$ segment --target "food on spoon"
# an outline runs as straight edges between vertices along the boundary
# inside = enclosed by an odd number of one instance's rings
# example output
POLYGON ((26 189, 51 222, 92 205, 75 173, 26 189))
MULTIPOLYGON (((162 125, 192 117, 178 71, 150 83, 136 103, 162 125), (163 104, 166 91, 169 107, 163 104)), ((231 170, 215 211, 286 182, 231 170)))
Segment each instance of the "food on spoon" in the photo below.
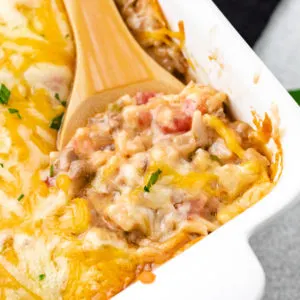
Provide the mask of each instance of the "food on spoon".
POLYGON ((156 0, 115 0, 127 25, 137 40, 146 51, 152 57, 163 67, 179 79, 187 83, 190 81, 191 77, 188 61, 184 56, 182 52, 182 47, 185 39, 183 22, 179 23, 178 33, 170 30, 159 5, 156 0))

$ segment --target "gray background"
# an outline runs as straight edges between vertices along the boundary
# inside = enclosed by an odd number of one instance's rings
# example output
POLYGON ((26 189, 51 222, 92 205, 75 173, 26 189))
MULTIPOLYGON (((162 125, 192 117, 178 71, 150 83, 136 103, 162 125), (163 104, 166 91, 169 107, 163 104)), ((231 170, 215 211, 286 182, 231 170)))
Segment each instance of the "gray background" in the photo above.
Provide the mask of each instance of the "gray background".
MULTIPOLYGON (((266 273, 267 284, 264 300, 300 300, 300 203, 282 216, 273 221, 268 227, 263 229, 251 239, 251 243, 261 262, 266 273)), ((256 44, 254 49, 257 53, 286 88, 291 89, 296 88, 300 88, 300 0, 284 0, 279 6, 273 15, 269 24, 260 39, 256 44)))

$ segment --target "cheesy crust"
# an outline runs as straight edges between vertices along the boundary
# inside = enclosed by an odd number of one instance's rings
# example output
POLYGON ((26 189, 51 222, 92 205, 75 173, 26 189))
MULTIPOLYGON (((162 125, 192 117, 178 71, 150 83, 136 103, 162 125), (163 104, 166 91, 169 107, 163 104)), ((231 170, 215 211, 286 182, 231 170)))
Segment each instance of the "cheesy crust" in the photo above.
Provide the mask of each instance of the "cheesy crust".
MULTIPOLYGON (((75 52, 73 39, 62 0, 0 0, 0 235, 0 299, 109 299, 138 278, 152 278, 150 271, 205 236, 255 203, 272 189, 281 162, 280 143, 274 137, 276 130, 267 115, 263 120, 255 116, 255 129, 242 122, 233 120, 227 110, 229 101, 226 95, 209 87, 191 83, 178 95, 164 95, 153 92, 121 97, 105 111, 90 119, 86 127, 79 129, 66 148, 60 152, 56 151, 57 131, 67 104, 75 69, 75 52), (267 150, 273 139, 279 150, 274 152, 267 150)), ((130 27, 137 38, 153 57, 171 72, 185 79, 188 71, 186 60, 172 37, 182 42, 182 30, 177 34, 170 31, 155 1, 117 1, 123 15, 128 22, 136 15, 138 24, 143 25, 143 12, 150 27, 130 27)))

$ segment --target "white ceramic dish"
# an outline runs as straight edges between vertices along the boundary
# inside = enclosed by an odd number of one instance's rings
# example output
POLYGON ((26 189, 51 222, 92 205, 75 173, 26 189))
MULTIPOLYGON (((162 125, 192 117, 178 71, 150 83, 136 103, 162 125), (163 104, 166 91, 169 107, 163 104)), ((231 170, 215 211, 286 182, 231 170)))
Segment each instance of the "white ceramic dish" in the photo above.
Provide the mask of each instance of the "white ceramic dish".
POLYGON ((128 300, 198 299, 209 300, 254 300, 262 298, 265 282, 265 278, 263 270, 248 242, 250 236, 271 218, 293 203, 300 193, 300 186, 297 173, 300 168, 300 141, 299 137, 300 121, 300 110, 286 91, 238 34, 210 0, 160 0, 161 6, 171 26, 175 29, 179 20, 184 20, 186 35, 186 44, 188 56, 195 62, 197 76, 200 82, 207 83, 228 94, 231 99, 234 111, 238 118, 248 122, 252 120, 251 109, 262 115, 270 110, 274 103, 278 107, 281 120, 282 140, 284 159, 284 166, 281 178, 273 191, 257 204, 216 231, 203 240, 155 271, 157 277, 154 283, 149 285, 144 285, 138 282, 119 294, 113 299, 128 300))

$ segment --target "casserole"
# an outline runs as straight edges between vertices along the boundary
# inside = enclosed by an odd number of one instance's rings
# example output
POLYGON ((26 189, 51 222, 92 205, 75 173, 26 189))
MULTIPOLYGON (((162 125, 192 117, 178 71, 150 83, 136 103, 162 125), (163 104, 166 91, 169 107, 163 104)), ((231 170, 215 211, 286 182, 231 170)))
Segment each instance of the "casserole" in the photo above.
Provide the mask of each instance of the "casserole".
POLYGON ((259 202, 245 212, 223 226, 195 245, 156 270, 157 277, 154 283, 150 285, 143 285, 138 282, 128 288, 115 297, 115 299, 204 299, 208 300, 225 299, 258 299, 262 298, 265 282, 265 277, 261 266, 249 245, 248 241, 250 236, 270 219, 291 205, 299 195, 300 189, 294 174, 300 165, 300 161, 297 156, 300 148, 300 142, 297 138, 297 129, 300 124, 300 110, 282 86, 236 32, 220 12, 210 0, 197 1, 189 0, 183 2, 179 0, 160 0, 160 4, 166 17, 172 28, 176 31, 179 20, 183 20, 185 27, 187 57, 193 62, 197 79, 201 82, 209 84, 219 90, 228 94, 232 102, 232 108, 238 119, 251 123, 251 109, 261 114, 272 111, 276 106, 279 113, 283 154, 284 158, 282 175, 273 190, 259 202))
MULTIPOLYGON (((58 177, 54 187, 51 179, 55 170, 48 168, 48 152, 54 148, 55 131, 59 126, 65 104, 65 98, 71 78, 73 52, 70 43, 71 34, 68 30, 64 15, 59 13, 63 9, 59 1, 20 0, 21 5, 13 8, 15 1, 5 6, 17 13, 20 22, 24 22, 35 34, 27 36, 22 29, 16 32, 27 37, 25 39, 15 40, 14 35, 9 45, 12 52, 20 44, 29 48, 20 48, 25 51, 38 51, 29 54, 26 58, 25 65, 14 57, 4 60, 4 65, 14 72, 5 74, 15 75, 15 69, 24 68, 24 72, 16 72, 18 79, 28 83, 31 90, 21 89, 21 97, 16 90, 16 82, 4 77, 10 87, 11 93, 1 85, 1 99, 6 102, 1 107, 5 115, 3 127, 9 129, 11 135, 18 133, 22 139, 3 139, 6 143, 3 151, 13 148, 24 161, 16 165, 18 172, 5 161, 1 162, 2 173, 10 175, 10 185, 5 186, 10 196, 1 205, 1 209, 8 209, 6 222, 13 221, 9 227, 4 221, 1 225, 8 230, 1 230, 1 279, 6 289, 1 291, 1 297, 12 298, 34 298, 53 299, 78 297, 84 299, 105 298, 105 294, 112 295, 129 283, 123 281, 128 270, 134 274, 135 261, 108 246, 115 241, 109 235, 100 241, 100 246, 95 243, 95 231, 89 231, 90 234, 85 234, 89 226, 90 213, 85 200, 81 198, 71 199, 67 197, 69 178, 65 176, 58 177), (51 45, 52 41, 62 51, 52 56, 51 45), (14 181, 21 186, 14 190, 13 178, 17 178, 19 173, 24 179, 14 181), (63 30, 52 35, 53 31, 58 24, 63 30), (116 286, 113 290, 107 283, 111 280, 116 282, 116 286), (37 63, 33 68, 28 67, 27 61, 37 63), (60 64, 69 61, 67 68, 60 68, 60 64), (117 257, 119 264, 109 264, 117 257), (38 19, 31 18, 35 9, 38 19), (48 103, 47 109, 38 106, 48 103), (23 15, 29 16, 29 21, 24 20, 23 15), (42 93, 45 88, 50 96, 42 93), (50 65, 44 62, 50 57, 50 65), (59 16, 60 23, 53 16, 59 16), (53 63, 59 67, 53 69, 53 63), (29 173, 32 169, 38 173, 29 173), (23 182, 28 182, 27 189, 23 182), (13 173, 5 173, 6 169, 13 173), (32 177, 33 185, 29 185, 32 177), (28 116, 34 113, 34 118, 28 116), (19 141, 22 146, 17 147, 19 141), (25 216, 25 223, 21 220, 25 216), (39 53, 42 48, 44 53, 39 53), (24 102, 22 96, 26 96, 24 102)), ((217 64, 220 68, 224 68, 224 63, 219 61, 219 56, 215 51, 208 55, 209 61, 217 64)), ((252 81, 257 84, 259 80, 259 74, 255 74, 252 81)), ((131 299, 141 298, 135 292, 131 299)), ((226 250, 223 245, 218 247, 218 253, 222 249, 226 250)), ((19 29, 15 25, 10 29, 19 29)), ((231 239, 225 237, 226 243, 231 239)), ((146 185, 148 190, 153 187, 146 185)), ((167 172, 162 167, 162 173, 167 172)), ((217 75, 221 77, 221 71, 217 75)), ((218 258, 224 258, 218 254, 218 258)), ((162 298, 161 294, 156 298, 162 298)))

